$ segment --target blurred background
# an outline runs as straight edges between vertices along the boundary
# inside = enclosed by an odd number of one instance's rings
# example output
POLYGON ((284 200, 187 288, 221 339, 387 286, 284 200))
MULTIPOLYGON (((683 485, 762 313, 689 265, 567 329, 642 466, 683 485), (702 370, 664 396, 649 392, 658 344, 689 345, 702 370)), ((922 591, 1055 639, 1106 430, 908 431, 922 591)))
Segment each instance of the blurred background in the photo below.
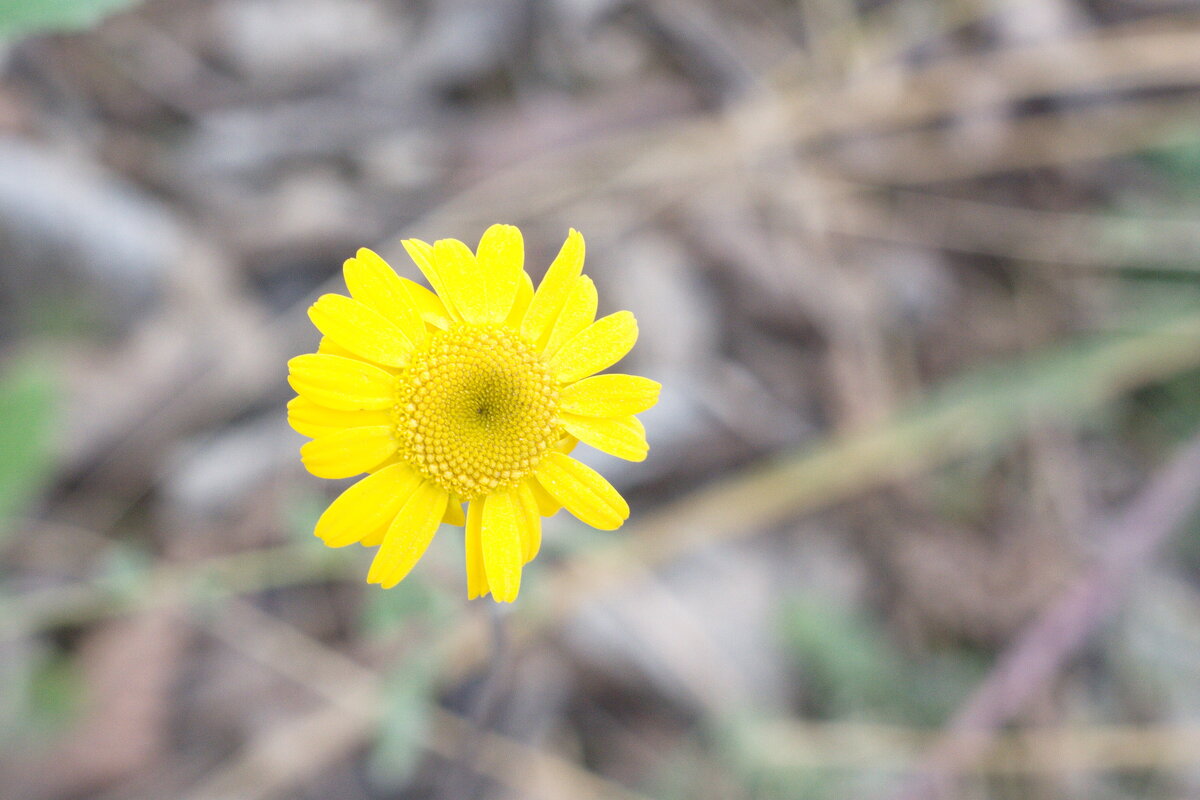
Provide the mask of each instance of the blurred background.
POLYGON ((0 0, 0 797, 27 800, 546 798, 841 800, 848 798, 1182 798, 1200 793, 1200 357, 1200 3, 1147 0, 0 0), (643 465, 588 456, 630 499, 633 517, 619 533, 596 532, 559 513, 500 627, 489 602, 466 602, 461 533, 446 527, 413 575, 391 592, 364 584, 370 550, 324 548, 311 526, 341 485, 306 475, 285 418, 285 361, 317 344, 304 310, 320 291, 341 291, 340 262, 369 245, 414 279, 400 237, 476 239, 492 221, 522 225, 536 280, 572 226, 584 232, 604 314, 627 307, 640 319, 641 342, 620 368, 664 383, 662 403, 644 417, 652 449, 643 465))

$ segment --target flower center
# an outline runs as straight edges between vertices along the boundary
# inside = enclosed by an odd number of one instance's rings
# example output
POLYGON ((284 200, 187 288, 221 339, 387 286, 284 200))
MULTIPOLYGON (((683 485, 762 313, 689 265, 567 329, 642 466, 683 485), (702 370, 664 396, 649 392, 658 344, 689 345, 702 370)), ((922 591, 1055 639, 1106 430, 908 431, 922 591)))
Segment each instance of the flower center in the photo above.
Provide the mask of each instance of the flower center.
POLYGON ((412 357, 395 410, 395 424, 404 455, 421 472, 447 490, 469 500, 500 488, 514 485, 531 472, 560 433, 556 419, 558 408, 558 389, 551 373, 535 350, 508 329, 490 326, 461 325, 434 333, 425 348, 412 357))

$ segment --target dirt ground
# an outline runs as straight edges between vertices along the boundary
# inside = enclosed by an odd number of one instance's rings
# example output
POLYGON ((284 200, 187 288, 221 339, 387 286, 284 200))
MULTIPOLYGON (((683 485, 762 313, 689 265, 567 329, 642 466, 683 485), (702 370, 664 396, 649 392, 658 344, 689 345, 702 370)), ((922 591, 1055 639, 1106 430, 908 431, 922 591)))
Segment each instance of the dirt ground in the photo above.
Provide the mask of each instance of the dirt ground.
POLYGON ((1162 799, 1200 796, 1200 259, 1200 4, 1167 0, 151 0, 0 3, 0 543, 0 798, 130 800, 617 798, 625 800, 1162 799), (466 599, 461 532, 445 526, 416 571, 392 591, 364 584, 370 550, 325 548, 311 533, 318 514, 344 486, 307 475, 285 417, 287 360, 318 344, 305 310, 321 292, 342 291, 341 262, 366 245, 419 281, 400 239, 453 237, 472 243, 494 221, 520 225, 536 281, 572 227, 583 233, 602 312, 633 310, 642 333, 621 369, 662 382, 661 403, 643 416, 652 450, 643 464, 585 455, 630 501, 632 517, 617 533, 594 531, 563 512, 545 522, 545 544, 512 608, 466 599))

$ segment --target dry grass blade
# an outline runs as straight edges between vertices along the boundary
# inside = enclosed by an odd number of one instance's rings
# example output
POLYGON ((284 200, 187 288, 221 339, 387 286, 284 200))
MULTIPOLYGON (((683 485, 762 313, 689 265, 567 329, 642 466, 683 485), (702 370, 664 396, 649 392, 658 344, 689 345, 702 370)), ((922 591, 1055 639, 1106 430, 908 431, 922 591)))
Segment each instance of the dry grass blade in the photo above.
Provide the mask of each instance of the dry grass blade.
POLYGON ((60 587, 5 601, 0 628, 0 642, 21 638, 49 628, 83 624, 114 615, 186 603, 199 598, 260 591, 273 587, 330 579, 345 573, 349 560, 346 553, 310 548, 307 544, 264 548, 217 557, 198 562, 158 565, 132 581, 122 577, 60 587))
POLYGON ((1084 576, 1068 588, 1019 635, 947 726, 925 761, 922 774, 896 796, 907 800, 951 796, 947 775, 975 761, 985 752, 996 729, 1012 720, 1039 690, 1056 675, 1118 603, 1133 577, 1200 502, 1200 436, 1188 443, 1124 510, 1102 524, 1101 549, 1097 564, 1084 576))
POLYGON ((1161 144, 1170 136, 1181 130, 1194 129, 1200 120, 1200 103, 1190 100, 1156 98, 1076 108, 1052 114, 1024 118, 1002 124, 987 118, 942 131, 915 131, 899 133, 873 145, 871 154, 859 153, 860 159, 843 171, 849 177, 859 182, 908 186, 979 177, 1029 169, 1099 160, 1144 150, 1161 144), (1001 133, 995 147, 979 149, 974 143, 992 138, 987 133, 1001 133))
MULTIPOLYGON (((997 53, 941 60, 919 69, 866 70, 849 83, 802 84, 747 100, 723 116, 680 121, 654 129, 616 135, 533 158, 502 171, 453 197, 415 226, 437 232, 488 221, 500 207, 516 222, 548 213, 583 197, 641 191, 654 187, 712 179, 786 146, 810 153, 843 137, 888 136, 875 157, 879 165, 869 173, 857 172, 859 179, 876 182, 925 183, 1003 171, 1107 157, 1151 146, 1168 130, 1183 129, 1200 116, 1192 103, 1173 99, 1134 102, 1112 109, 1075 108, 1042 117, 1012 121, 983 117, 978 125, 1004 128, 1004 147, 986 159, 965 145, 958 156, 946 146, 975 139, 969 126, 948 141, 912 130, 952 116, 965 119, 1031 99, 1117 87, 1128 90, 1171 87, 1200 80, 1194 54, 1200 46, 1200 25, 1193 20, 1167 29, 1149 29, 1141 23, 1111 30, 1100 36, 1050 42, 997 53), (959 85, 974 76, 1000 89, 973 100, 946 87, 959 85)), ((400 236, 383 246, 387 253, 401 254, 400 236)))
MULTIPOLYGON (((979 745, 980 758, 947 765, 947 770, 959 775, 1054 775, 1178 768, 1193 765, 1200 757, 1200 726, 1183 724, 1151 726, 1123 725, 1075 726, 1031 728, 976 735, 964 734, 962 739, 979 745)), ((890 725, 844 722, 803 723, 783 721, 754 727, 747 744, 753 748, 760 763, 778 768, 827 770, 860 769, 906 772, 914 768, 921 754, 935 742, 938 732, 890 725)))
POLYGON ((821 221, 821 232, 892 243, 1001 257, 1017 262, 1033 262, 1086 268, 1165 269, 1193 272, 1200 268, 1200 225, 1194 220, 1108 214, 1043 211, 909 191, 895 193, 890 206, 862 196, 866 188, 832 184, 824 194, 836 198, 836 206, 821 221))
POLYGON ((1200 65, 1194 55, 1200 44, 1200 21, 1175 18, 1169 26, 1138 23, 1114 27, 1097 34, 1037 43, 995 51, 940 59, 915 69, 903 65, 861 72, 845 87, 801 87, 785 100, 805 141, 844 135, 880 134, 933 123, 950 115, 961 117, 987 112, 1034 98, 1100 91, 1106 94, 1124 90, 1189 86, 1200 80, 1200 65), (963 90, 982 80, 996 91, 972 94, 963 90))
MULTIPOLYGON (((310 689, 330 704, 304 716, 278 725, 241 750, 231 761, 185 796, 185 800, 216 800, 235 796, 243 800, 267 800, 283 796, 329 764, 345 757, 373 733, 381 712, 382 680, 375 672, 325 646, 285 622, 241 601, 232 600, 213 618, 204 621, 206 629, 218 639, 310 689)), ((491 732, 482 736, 482 752, 476 766, 493 779, 514 789, 521 797, 543 797, 538 780, 546 777, 559 787, 569 787, 569 797, 638 800, 647 799, 556 756, 491 732)), ((454 759, 462 753, 462 739, 475 731, 469 722, 447 711, 436 712, 434 734, 425 745, 443 758, 454 759)))

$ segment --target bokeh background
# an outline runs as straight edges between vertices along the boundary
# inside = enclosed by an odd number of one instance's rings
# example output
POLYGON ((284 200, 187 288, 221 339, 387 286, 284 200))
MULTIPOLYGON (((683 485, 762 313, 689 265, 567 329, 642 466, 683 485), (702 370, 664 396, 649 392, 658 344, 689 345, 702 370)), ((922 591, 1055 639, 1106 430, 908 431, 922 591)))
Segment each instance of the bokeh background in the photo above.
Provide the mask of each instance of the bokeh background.
POLYGON ((0 797, 21 800, 544 798, 843 800, 850 798, 1181 798, 1200 796, 1200 341, 1200 4, 1151 0, 0 0, 0 797), (366 244, 415 278, 400 237, 476 239, 492 221, 522 225, 536 279, 572 226, 584 232, 603 314, 628 307, 640 318, 641 342, 621 368, 662 381, 662 403, 644 416, 653 450, 643 465, 592 458, 631 500, 632 520, 618 533, 600 533, 558 514, 511 610, 466 601, 460 534, 445 528, 412 577, 390 592, 363 583, 369 551, 325 549, 310 530, 340 486, 306 475, 284 415, 286 359, 317 344, 304 309, 320 291, 341 290, 340 262, 366 244))

